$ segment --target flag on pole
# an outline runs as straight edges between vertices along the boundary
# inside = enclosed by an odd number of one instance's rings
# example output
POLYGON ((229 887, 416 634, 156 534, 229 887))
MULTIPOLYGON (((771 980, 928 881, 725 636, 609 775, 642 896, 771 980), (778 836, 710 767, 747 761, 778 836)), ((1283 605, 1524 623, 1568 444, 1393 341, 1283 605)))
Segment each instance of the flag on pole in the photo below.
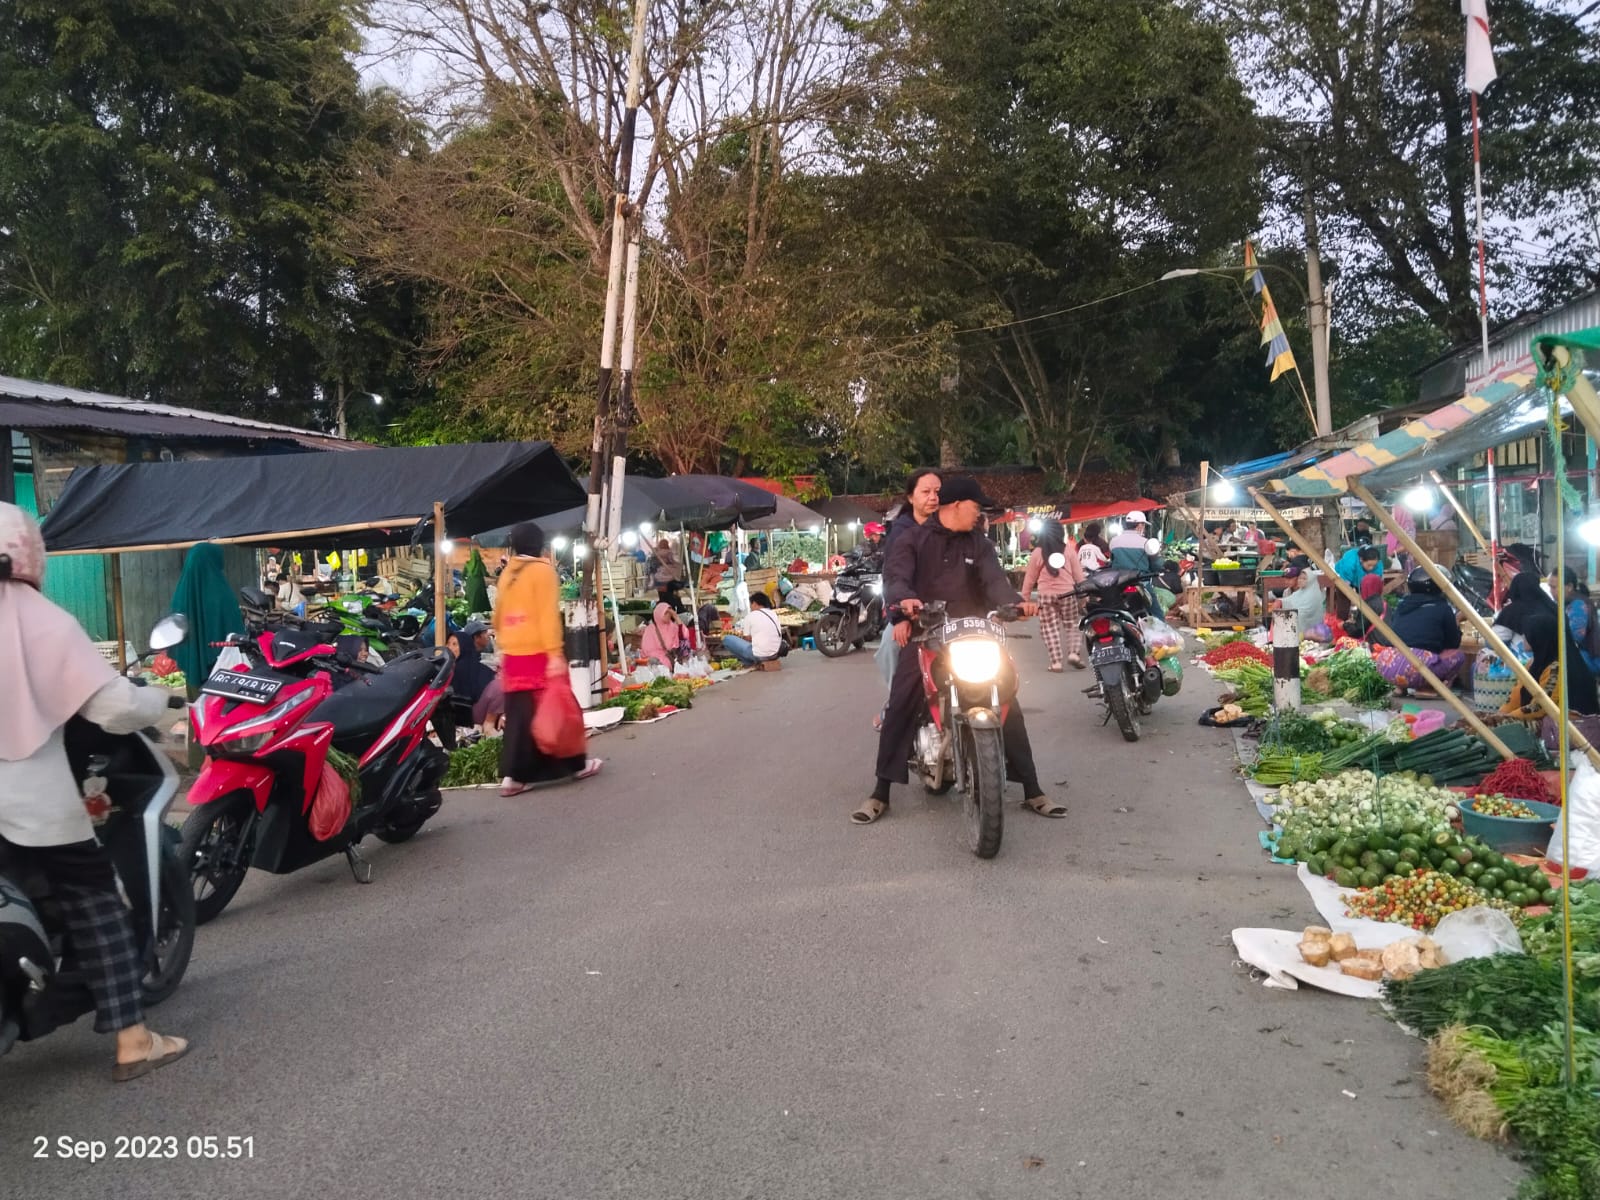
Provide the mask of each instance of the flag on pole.
POLYGON ((1493 56, 1487 9, 1487 0, 1462 0, 1462 11, 1466 19, 1466 65, 1465 72, 1466 86, 1470 92, 1481 94, 1497 77, 1493 56))
POLYGON ((1287 371, 1299 369, 1262 273, 1257 264, 1252 245, 1246 241, 1244 248, 1244 258, 1247 276, 1253 291, 1262 298, 1263 307, 1261 327, 1262 331, 1261 345, 1267 349, 1266 364, 1271 370, 1270 380, 1274 381, 1287 371))

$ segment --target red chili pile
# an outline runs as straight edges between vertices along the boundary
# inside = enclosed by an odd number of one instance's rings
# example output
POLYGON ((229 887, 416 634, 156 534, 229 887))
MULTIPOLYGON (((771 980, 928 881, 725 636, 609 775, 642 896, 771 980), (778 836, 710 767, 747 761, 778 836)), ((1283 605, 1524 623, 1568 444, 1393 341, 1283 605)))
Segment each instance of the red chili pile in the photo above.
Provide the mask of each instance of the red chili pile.
POLYGON ((1532 763, 1526 759, 1514 758, 1504 762, 1482 780, 1475 790, 1484 794, 1497 794, 1518 799, 1533 800, 1551 804, 1559 804, 1559 799, 1552 791, 1532 763))
POLYGON ((1272 662, 1271 654, 1247 641, 1236 641, 1221 645, 1207 651, 1200 656, 1202 661, 1211 666, 1222 666, 1243 661, 1250 661, 1270 666, 1272 662))

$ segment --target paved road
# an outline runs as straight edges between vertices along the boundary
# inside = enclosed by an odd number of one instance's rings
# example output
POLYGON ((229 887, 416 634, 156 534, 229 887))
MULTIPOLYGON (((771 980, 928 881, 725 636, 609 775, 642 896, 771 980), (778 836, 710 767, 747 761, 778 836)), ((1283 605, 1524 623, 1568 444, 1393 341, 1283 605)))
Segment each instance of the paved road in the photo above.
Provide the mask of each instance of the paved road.
POLYGON ((863 830, 845 821, 868 781, 879 682, 866 655, 834 663, 795 654, 786 669, 713 688, 689 714, 597 742, 610 763, 598 781, 508 801, 486 792, 453 793, 431 829, 408 846, 375 848, 376 882, 358 888, 338 860, 288 878, 253 877, 227 914, 201 931, 190 975, 159 1021, 197 1040, 189 1061, 126 1087, 108 1082, 109 1045, 82 1024, 0 1061, 0 1197, 392 1196, 780 1200, 1059 1197, 1502 1197, 1515 1190, 1517 1167, 1451 1126, 1421 1083, 1419 1047, 1361 1001, 1263 989, 1234 964, 1227 931, 1241 924, 1301 925, 1315 916, 1288 870, 1267 865, 1253 844, 1259 821, 1230 772, 1226 737, 1194 725, 1208 680, 1161 708, 1137 746, 1096 725, 1078 675, 1048 676, 1037 639, 1018 644, 1030 724, 1045 783, 1070 779, 1068 819, 1051 822, 1010 806, 1001 856, 981 863, 964 850, 954 806, 897 789, 890 818, 863 830), (88 1162, 32 1159, 33 1136, 99 1138, 146 1134, 252 1136, 250 1162, 88 1162))

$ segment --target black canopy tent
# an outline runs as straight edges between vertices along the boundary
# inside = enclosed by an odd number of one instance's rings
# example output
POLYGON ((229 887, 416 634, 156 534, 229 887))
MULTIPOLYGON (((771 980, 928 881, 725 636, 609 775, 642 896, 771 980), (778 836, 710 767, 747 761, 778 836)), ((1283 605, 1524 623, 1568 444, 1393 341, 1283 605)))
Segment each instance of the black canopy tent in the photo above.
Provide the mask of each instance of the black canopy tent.
MULTIPOLYGON (((779 498, 766 490, 731 477, 703 475, 680 475, 661 478, 628 474, 625 479, 619 530, 636 529, 645 524, 664 529, 708 530, 724 528, 775 512, 779 498)), ((539 523, 547 534, 574 533, 582 529, 587 511, 583 504, 539 517, 539 523)), ((510 524, 474 535, 487 545, 502 545, 510 524)))
POLYGON ((403 544, 413 541, 420 522, 431 520, 439 504, 450 536, 463 536, 566 509, 585 500, 585 490, 549 442, 521 442, 374 449, 348 454, 308 453, 181 462, 97 466, 75 470, 42 526, 49 553, 109 553, 182 548, 204 541, 265 546, 308 537, 333 549, 403 544))

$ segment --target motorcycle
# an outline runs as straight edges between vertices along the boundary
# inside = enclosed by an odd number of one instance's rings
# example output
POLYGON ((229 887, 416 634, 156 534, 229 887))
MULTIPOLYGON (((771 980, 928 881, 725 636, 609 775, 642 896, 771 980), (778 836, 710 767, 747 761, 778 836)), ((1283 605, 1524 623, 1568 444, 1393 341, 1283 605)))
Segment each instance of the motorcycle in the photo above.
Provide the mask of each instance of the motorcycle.
POLYGON ((873 561, 854 564, 841 572, 835 583, 832 599, 819 616, 815 638, 817 647, 824 656, 832 658, 840 657, 882 635, 884 624, 883 583, 880 565, 873 561))
POLYGON ((448 756, 425 737, 430 716, 448 694, 455 656, 445 647, 404 654, 378 669, 341 653, 317 632, 283 630, 229 639, 249 659, 245 668, 213 671, 191 713, 195 737, 208 753, 187 800, 193 810, 183 826, 179 854, 189 871, 198 924, 217 917, 236 894, 250 867, 285 875, 343 850, 358 883, 370 883, 372 872, 358 845, 369 833, 392 845, 410 840, 439 809, 448 756), (347 785, 351 793, 348 817, 333 836, 318 837, 312 826, 313 806, 325 788, 331 798, 347 785), (336 689, 333 675, 341 669, 364 677, 336 689), (354 781, 342 776, 337 766, 355 761, 354 781))
POLYGON ((948 618, 943 601, 924 605, 914 619, 925 704, 913 736, 910 766, 930 794, 944 794, 953 786, 959 789, 970 849, 980 858, 993 858, 1000 850, 1003 828, 1003 795, 1007 771, 1002 726, 1017 689, 1016 674, 1004 649, 1005 633, 1002 622, 1020 619, 1019 609, 1010 605, 983 617, 948 618))
POLYGON ((1141 738, 1140 717, 1148 715, 1163 692, 1164 675, 1149 651, 1139 619, 1152 612, 1144 585, 1159 573, 1111 566, 1089 573, 1073 592, 1087 601, 1080 625, 1097 682, 1084 691, 1104 704, 1107 723, 1114 718, 1125 740, 1133 743, 1141 738))
MULTIPOLYGON (((167 755, 153 746, 156 730, 116 736, 76 716, 67 723, 63 736, 68 759, 97 827, 96 836, 112 858, 145 972, 140 986, 144 1005, 155 1006, 175 993, 189 965, 196 925, 192 893, 164 820, 178 792, 178 775, 167 755)), ((0 1056, 17 1042, 35 1040, 94 1011, 94 999, 77 965, 59 907, 42 876, 22 869, 21 858, 0 841, 0 1056)), ((186 626, 181 617, 169 617, 158 623, 151 636, 152 652, 168 649, 182 641, 186 626)), ((185 707, 181 696, 168 699, 172 709, 185 707)))

